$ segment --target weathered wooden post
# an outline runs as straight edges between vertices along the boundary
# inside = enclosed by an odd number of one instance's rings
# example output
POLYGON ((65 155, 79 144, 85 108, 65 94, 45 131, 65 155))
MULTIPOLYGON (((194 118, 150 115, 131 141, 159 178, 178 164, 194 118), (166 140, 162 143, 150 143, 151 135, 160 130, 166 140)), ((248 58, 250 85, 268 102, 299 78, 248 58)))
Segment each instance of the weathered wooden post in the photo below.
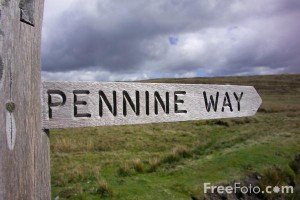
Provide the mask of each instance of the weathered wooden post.
POLYGON ((44 0, 0 0, 0 106, 0 200, 25 200, 38 199, 45 200, 50 199, 49 138, 48 131, 42 131, 41 105, 41 92, 40 57, 41 35, 43 8, 44 0))

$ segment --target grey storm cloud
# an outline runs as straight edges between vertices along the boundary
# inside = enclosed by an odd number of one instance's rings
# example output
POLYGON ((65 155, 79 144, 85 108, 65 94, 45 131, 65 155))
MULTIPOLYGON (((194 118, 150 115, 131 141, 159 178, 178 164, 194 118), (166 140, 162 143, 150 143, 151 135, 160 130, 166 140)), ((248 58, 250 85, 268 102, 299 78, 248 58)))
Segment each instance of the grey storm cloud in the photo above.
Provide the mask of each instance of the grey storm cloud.
POLYGON ((292 73, 299 72, 300 56, 300 28, 298 20, 300 16, 300 2, 296 0, 278 0, 244 1, 234 0, 230 1, 216 0, 199 1, 195 0, 167 0, 157 1, 135 0, 124 1, 112 0, 92 0, 88 2, 81 0, 74 0, 59 13, 54 15, 48 13, 55 13, 55 7, 64 6, 60 0, 50 0, 46 5, 45 15, 42 59, 43 67, 43 76, 47 79, 62 79, 83 80, 89 76, 94 80, 115 80, 163 77, 167 76, 172 77, 208 75, 232 75, 280 73, 292 73))

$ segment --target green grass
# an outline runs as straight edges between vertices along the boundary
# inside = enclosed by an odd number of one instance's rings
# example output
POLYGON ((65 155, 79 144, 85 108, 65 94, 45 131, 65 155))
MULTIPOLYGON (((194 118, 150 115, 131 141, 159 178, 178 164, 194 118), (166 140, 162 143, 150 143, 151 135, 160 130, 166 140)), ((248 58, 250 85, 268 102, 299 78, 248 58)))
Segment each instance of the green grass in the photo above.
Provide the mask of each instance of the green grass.
POLYGON ((300 75, 282 75, 281 76, 209 78, 150 80, 154 82, 207 83, 246 85, 254 85, 262 97, 263 105, 255 117, 219 120, 181 122, 127 126, 102 127, 94 128, 59 130, 51 130, 51 160, 52 194, 53 198, 58 196, 63 199, 191 199, 191 195, 203 198, 202 187, 204 182, 221 183, 243 178, 250 172, 263 172, 267 169, 274 166, 288 170, 290 161, 294 158, 295 154, 300 153, 300 75), (128 173, 120 175, 120 169, 128 173))

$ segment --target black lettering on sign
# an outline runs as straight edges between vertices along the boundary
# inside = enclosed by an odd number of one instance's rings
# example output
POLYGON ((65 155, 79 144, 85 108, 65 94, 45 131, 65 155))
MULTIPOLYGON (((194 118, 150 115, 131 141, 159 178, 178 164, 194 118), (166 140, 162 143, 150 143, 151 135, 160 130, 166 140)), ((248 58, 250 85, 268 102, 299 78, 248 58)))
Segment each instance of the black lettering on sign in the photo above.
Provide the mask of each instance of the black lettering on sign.
POLYGON ((187 110, 179 110, 178 104, 183 104, 184 102, 184 100, 180 99, 179 99, 178 95, 186 95, 186 92, 184 91, 175 91, 174 94, 174 109, 175 113, 187 113, 187 110))
POLYGON ((223 103, 222 112, 224 112, 226 106, 228 106, 229 107, 231 112, 233 112, 231 101, 229 96, 228 92, 226 92, 224 98, 223 103))
POLYGON ((240 102, 243 96, 243 92, 242 91, 240 95, 239 98, 235 92, 234 91, 234 95, 238 105, 238 111, 240 111, 240 102))
POLYGON ((135 112, 137 116, 140 115, 140 106, 139 95, 139 91, 135 91, 136 95, 135 100, 136 98, 136 102, 135 106, 130 96, 127 91, 123 91, 123 115, 126 116, 127 116, 127 101, 134 112, 135 112))
POLYGON ((146 105, 146 115, 149 115, 150 113, 149 108, 150 110, 149 105, 149 91, 146 91, 145 93, 145 97, 146 103, 145 101, 146 105))
POLYGON ((156 91, 154 94, 154 100, 155 114, 158 115, 158 101, 159 103, 163 109, 163 111, 167 114, 169 114, 169 92, 166 92, 166 99, 165 104, 163 101, 159 93, 156 91))
POLYGON ((87 118, 91 117, 91 114, 89 113, 78 113, 78 107, 79 105, 83 105, 86 106, 87 104, 87 102, 86 101, 82 101, 78 100, 78 95, 88 95, 90 92, 87 90, 75 90, 73 91, 74 99, 74 117, 89 117, 87 118))
POLYGON ((66 97, 65 93, 61 92, 63 91, 57 90, 49 90, 47 91, 48 97, 48 109, 49 119, 53 118, 52 117, 52 108, 55 107, 61 106, 65 105, 66 101, 66 97), (61 97, 62 101, 60 102, 53 102, 52 97, 52 95, 59 95, 61 97))
POLYGON ((213 107, 213 109, 216 113, 217 109, 219 95, 219 92, 216 93, 216 98, 214 99, 213 95, 210 95, 210 100, 208 103, 207 95, 205 91, 204 90, 203 94, 205 102, 205 104, 207 112, 210 112, 211 107, 213 107))
POLYGON ((103 115, 103 100, 110 111, 114 116, 117 116, 117 98, 116 91, 113 91, 113 107, 111 104, 108 100, 104 92, 103 91, 99 91, 99 114, 101 118, 103 115))

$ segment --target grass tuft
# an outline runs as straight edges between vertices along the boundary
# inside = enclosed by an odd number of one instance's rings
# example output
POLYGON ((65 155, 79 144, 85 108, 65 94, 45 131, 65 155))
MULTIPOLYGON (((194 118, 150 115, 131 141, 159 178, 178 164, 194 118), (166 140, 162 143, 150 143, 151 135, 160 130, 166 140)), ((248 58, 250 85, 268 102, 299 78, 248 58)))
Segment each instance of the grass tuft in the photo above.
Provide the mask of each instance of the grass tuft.
POLYGON ((229 120, 223 119, 225 120, 216 120, 215 119, 214 124, 222 126, 228 127, 232 126, 232 124, 230 120, 229 120))
POLYGON ((83 193, 83 189, 80 187, 74 187, 72 188, 68 188, 61 191, 60 190, 59 197, 68 199, 75 196, 79 195, 83 193))
MULTIPOLYGON (((283 185, 288 183, 288 180, 285 172, 280 169, 276 167, 275 167, 268 169, 263 175, 263 177, 261 181, 262 186, 276 186, 283 185)), ((266 188, 264 187, 263 187, 261 188, 266 188)))
POLYGON ((294 172, 296 175, 300 174, 300 154, 294 157, 296 158, 289 164, 291 168, 294 172))
POLYGON ((98 180, 97 183, 97 193, 100 194, 101 197, 103 198, 108 197, 112 197, 113 195, 113 191, 110 185, 104 180, 98 180))
POLYGON ((179 146, 175 147, 172 151, 172 153, 164 157, 164 160, 163 158, 162 163, 167 163, 171 164, 172 163, 177 162, 182 158, 187 158, 191 156, 192 154, 190 150, 183 146, 179 146))
POLYGON ((132 161, 133 167, 136 172, 142 173, 144 170, 144 165, 142 161, 138 158, 136 159, 135 159, 132 161))
POLYGON ((178 146, 173 149, 173 154, 180 157, 185 158, 187 158, 191 156, 191 151, 187 148, 184 146, 178 146))
POLYGON ((149 166, 150 164, 149 172, 156 172, 159 164, 159 160, 156 156, 155 158, 149 159, 149 166))
POLYGON ((171 164, 179 161, 180 159, 181 158, 176 155, 172 153, 173 154, 170 154, 164 157, 162 161, 162 163, 167 163, 171 164))
POLYGON ((131 175, 132 170, 131 169, 127 162, 123 163, 119 168, 118 171, 118 175, 121 176, 127 176, 131 175))

